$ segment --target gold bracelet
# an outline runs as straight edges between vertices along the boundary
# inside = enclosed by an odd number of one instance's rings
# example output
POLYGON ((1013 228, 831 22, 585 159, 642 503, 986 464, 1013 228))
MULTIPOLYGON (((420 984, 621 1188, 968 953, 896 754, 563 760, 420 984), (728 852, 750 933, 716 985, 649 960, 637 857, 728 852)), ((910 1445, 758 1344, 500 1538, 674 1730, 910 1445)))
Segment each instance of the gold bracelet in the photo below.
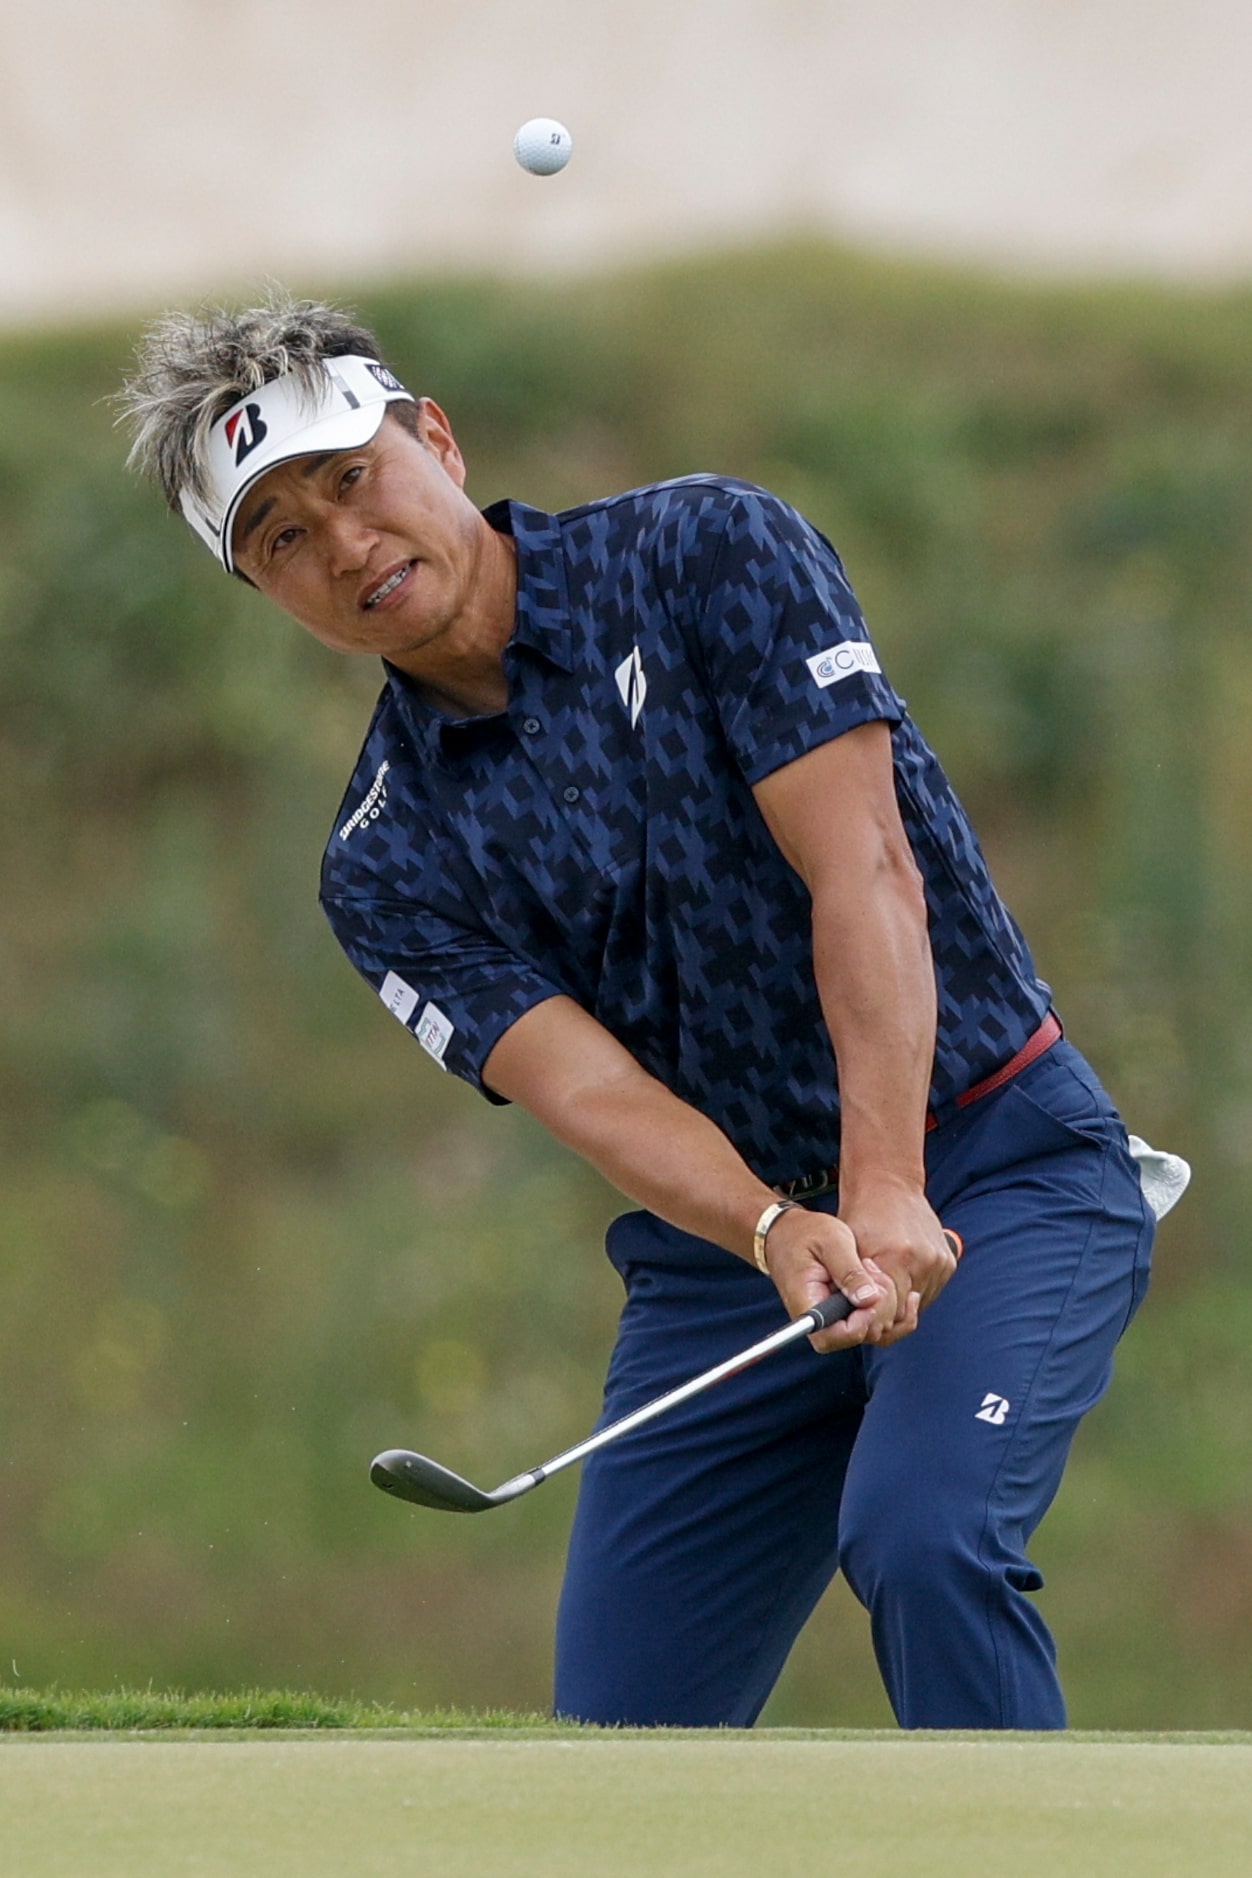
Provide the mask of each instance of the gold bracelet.
POLYGON ((770 1277, 766 1242, 769 1231, 780 1215, 786 1211, 797 1208, 798 1202, 788 1200, 774 1201, 764 1210, 757 1223, 753 1238, 753 1252, 756 1265, 763 1274, 770 1277))

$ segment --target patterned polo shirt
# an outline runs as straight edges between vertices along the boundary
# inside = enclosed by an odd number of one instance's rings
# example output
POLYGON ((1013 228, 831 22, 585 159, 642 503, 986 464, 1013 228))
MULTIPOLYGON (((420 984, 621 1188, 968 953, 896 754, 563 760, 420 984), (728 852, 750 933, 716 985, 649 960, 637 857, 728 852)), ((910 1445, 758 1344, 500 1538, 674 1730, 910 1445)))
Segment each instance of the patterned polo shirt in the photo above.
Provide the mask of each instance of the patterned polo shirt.
POLYGON ((558 993, 574 998, 670 1089, 720 1126, 754 1170, 770 1184, 834 1163, 838 1153, 837 1071, 813 976, 809 895, 770 837, 751 792, 754 782, 857 725, 880 719, 891 725, 898 804, 925 886, 940 999, 931 1105, 942 1110, 1016 1053, 1050 1007, 1023 938, 993 887, 974 832, 946 777, 885 676, 838 556, 828 541, 778 497, 740 481, 695 475, 550 515, 510 502, 485 511, 517 544, 516 628, 504 654, 509 703, 501 713, 456 722, 423 701, 413 681, 391 668, 324 858, 321 903, 346 954, 435 1061, 479 1088, 491 1048, 525 1011, 558 993))

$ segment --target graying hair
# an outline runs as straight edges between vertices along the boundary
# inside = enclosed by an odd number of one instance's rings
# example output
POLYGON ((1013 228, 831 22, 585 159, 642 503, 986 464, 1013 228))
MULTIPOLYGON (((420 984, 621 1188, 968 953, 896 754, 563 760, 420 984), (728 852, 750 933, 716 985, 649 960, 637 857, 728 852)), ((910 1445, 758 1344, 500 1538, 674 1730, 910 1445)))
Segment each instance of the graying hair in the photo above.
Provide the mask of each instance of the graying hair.
POLYGON ((156 482, 175 511, 185 489, 204 501, 207 491, 204 463, 208 437, 214 422, 243 397, 276 378, 291 374, 313 403, 322 385, 321 362, 351 353, 382 361, 377 339, 351 313, 332 304, 299 299, 275 285, 258 305, 232 312, 222 308, 166 312, 146 329, 136 349, 136 364, 117 397, 119 420, 134 430, 127 464, 156 482))

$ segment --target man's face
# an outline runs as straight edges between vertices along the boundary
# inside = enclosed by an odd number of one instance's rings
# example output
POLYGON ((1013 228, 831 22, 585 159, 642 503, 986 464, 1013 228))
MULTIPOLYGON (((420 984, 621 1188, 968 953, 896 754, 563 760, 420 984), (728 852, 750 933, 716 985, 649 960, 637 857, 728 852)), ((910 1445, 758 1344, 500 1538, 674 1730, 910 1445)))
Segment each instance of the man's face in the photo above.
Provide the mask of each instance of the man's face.
POLYGON ((403 669, 426 650, 438 654, 440 640, 471 611, 489 527, 464 492, 465 466, 443 412, 424 398, 417 408, 418 437, 388 413, 371 442, 349 451, 295 458, 268 471, 246 495, 234 524, 234 564, 256 587, 325 644, 337 650, 385 656, 403 669))

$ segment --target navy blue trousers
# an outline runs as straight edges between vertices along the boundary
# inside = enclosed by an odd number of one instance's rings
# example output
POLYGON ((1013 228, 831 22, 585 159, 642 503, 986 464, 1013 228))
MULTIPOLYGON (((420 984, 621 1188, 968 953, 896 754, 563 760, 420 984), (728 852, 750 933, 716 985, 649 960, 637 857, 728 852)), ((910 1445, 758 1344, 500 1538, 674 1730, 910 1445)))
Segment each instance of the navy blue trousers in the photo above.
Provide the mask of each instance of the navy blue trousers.
MULTIPOLYGON (((599 1724, 749 1726, 758 1715, 801 1627, 838 1568, 868 1612, 880 1671, 897 1719, 904 1728, 1053 1729, 1066 1725, 1052 1639, 1030 1595, 1043 1581, 1024 1550, 1056 1492, 1076 1425, 1109 1385, 1114 1347, 1146 1290, 1153 1229, 1119 1117, 1085 1060, 1063 1040, 1009 1084, 950 1119, 928 1137, 928 1196, 940 1218, 965 1238, 965 1259, 914 1335, 891 1347, 818 1355, 805 1340, 590 1457, 584 1468, 557 1625, 556 1712, 599 1724)), ((606 1384, 604 1423, 777 1329, 782 1307, 772 1284, 744 1262, 643 1212, 613 1222, 607 1247, 628 1294, 606 1384)))

